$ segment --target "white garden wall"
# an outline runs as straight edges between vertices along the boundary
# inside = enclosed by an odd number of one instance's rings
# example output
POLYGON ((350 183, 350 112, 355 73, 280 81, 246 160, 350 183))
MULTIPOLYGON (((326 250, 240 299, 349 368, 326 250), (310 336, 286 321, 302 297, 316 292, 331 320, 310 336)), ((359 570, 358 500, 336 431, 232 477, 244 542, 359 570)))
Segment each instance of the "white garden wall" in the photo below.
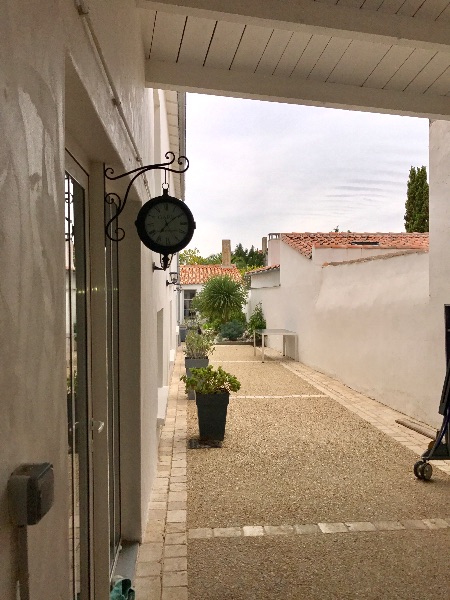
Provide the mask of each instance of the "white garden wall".
MULTIPOLYGON (((429 256, 425 253, 404 254, 392 257, 375 257, 371 260, 324 266, 317 265, 285 244, 281 244, 281 287, 251 289, 251 310, 261 300, 268 327, 289 329, 298 332, 299 360, 406 414, 434 425, 439 424, 438 408, 442 372, 445 366, 443 345, 436 344, 433 310, 430 304, 428 279, 429 256)), ((269 344, 281 351, 281 338, 269 339, 269 344)), ((440 325, 443 329, 443 311, 440 311, 440 325)), ((338 256, 327 253, 330 261, 338 256)), ((290 353, 294 352, 293 344, 290 353)))

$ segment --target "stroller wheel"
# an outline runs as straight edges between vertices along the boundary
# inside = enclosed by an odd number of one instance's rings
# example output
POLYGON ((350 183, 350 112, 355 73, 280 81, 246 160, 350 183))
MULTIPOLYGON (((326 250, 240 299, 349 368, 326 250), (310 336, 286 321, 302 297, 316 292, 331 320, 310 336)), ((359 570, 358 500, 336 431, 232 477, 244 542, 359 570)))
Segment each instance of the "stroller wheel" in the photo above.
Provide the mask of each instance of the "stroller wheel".
POLYGON ((422 460, 415 463, 414 468, 414 473, 417 478, 423 480, 427 481, 431 479, 433 468, 432 470, 432 465, 422 460))
POLYGON ((422 479, 429 481, 431 478, 433 470, 431 464, 427 463, 424 463, 419 469, 422 475, 422 479))
POLYGON ((414 474, 418 479, 422 479, 422 475, 419 469, 419 468, 425 463, 421 460, 414 464, 414 474))

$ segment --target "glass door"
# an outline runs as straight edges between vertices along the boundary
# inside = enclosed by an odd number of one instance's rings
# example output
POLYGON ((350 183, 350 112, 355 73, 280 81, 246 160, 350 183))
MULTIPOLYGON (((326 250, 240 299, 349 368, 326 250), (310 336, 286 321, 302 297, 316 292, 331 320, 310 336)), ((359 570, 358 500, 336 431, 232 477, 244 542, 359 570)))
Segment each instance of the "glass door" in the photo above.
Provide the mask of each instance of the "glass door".
POLYGON ((91 412, 89 394, 88 314, 86 229, 87 175, 70 159, 65 177, 65 266, 66 288, 66 364, 67 386, 68 450, 69 493, 70 505, 68 532, 71 567, 71 587, 70 598, 74 600, 89 600, 91 596, 90 574, 91 554, 90 534, 91 496, 91 412))

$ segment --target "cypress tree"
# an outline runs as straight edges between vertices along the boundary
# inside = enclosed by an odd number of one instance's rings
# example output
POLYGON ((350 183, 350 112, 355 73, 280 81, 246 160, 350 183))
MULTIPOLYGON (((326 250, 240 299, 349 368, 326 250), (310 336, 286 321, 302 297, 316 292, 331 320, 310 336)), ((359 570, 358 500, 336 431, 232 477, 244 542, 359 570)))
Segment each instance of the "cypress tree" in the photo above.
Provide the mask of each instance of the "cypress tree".
POLYGON ((426 166, 423 166, 419 168, 411 167, 407 187, 407 199, 405 205, 405 214, 404 219, 406 232, 429 232, 429 188, 427 180, 426 166))

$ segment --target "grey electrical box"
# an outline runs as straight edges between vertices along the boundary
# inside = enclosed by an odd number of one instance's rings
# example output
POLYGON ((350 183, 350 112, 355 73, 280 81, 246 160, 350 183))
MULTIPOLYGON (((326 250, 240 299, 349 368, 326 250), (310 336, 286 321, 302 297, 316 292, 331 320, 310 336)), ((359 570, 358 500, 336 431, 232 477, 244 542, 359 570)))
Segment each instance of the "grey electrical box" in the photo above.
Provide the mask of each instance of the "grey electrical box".
POLYGON ((53 466, 49 463, 41 463, 39 464, 25 464, 14 470, 9 479, 8 484, 8 492, 11 516, 16 525, 22 526, 37 524, 49 510, 53 504, 54 496, 54 477, 53 466))

